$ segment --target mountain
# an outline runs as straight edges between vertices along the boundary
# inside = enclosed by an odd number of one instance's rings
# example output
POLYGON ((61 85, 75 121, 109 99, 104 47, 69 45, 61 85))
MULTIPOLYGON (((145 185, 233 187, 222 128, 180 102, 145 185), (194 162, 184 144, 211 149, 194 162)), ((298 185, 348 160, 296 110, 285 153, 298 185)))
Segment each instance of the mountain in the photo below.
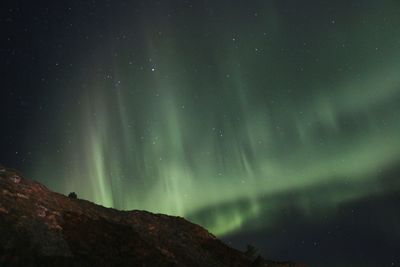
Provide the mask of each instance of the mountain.
POLYGON ((100 266, 210 266, 214 267, 225 266, 235 267, 260 266, 281 267, 286 266, 301 267, 292 263, 278 263, 260 260, 252 260, 243 253, 227 246, 203 228, 180 217, 176 217, 142 211, 122 211, 97 205, 88 201, 69 197, 51 191, 41 184, 25 178, 15 170, 5 168, 0 166, 0 266, 100 266))

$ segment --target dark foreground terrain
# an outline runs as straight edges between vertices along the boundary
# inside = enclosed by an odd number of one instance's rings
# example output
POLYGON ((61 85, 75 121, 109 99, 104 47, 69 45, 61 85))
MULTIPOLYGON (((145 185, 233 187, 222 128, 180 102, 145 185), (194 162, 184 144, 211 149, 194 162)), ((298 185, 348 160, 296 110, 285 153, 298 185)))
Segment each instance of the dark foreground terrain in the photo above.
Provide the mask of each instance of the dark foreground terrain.
POLYGON ((292 263, 279 263, 250 259, 243 253, 227 246, 217 239, 205 229, 182 218, 150 213, 145 211, 121 211, 97 205, 85 200, 70 198, 58 193, 52 192, 40 183, 24 178, 17 171, 4 168, 0 166, 0 266, 126 266, 238 266, 286 266, 301 267, 292 263))

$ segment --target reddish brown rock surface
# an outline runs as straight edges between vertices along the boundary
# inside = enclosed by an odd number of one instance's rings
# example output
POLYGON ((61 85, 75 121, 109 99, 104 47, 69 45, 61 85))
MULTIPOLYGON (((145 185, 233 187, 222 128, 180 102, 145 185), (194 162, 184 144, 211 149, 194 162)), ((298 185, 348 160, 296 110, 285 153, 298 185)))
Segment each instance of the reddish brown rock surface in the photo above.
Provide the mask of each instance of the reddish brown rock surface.
MULTIPOLYGON (((242 253, 227 246, 217 239, 205 229, 182 218, 150 213, 145 211, 120 211, 100 206, 85 200, 73 199, 51 191, 39 183, 24 178, 16 171, 0 167, 0 266, 183 266, 254 266, 252 262, 242 253)), ((268 262, 256 266, 298 266, 290 263, 283 264, 268 262)))

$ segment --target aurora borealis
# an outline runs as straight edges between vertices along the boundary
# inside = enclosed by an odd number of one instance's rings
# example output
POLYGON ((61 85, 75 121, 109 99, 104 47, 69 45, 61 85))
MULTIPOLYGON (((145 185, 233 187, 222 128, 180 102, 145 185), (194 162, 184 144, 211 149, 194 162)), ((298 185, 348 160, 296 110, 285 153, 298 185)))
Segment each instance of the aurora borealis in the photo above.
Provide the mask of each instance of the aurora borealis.
MULTIPOLYGON (((10 104, 3 105, 7 125, 20 120, 20 126, 10 126, 2 141, 12 155, 1 159, 20 167, 25 173, 61 193, 77 192, 79 197, 110 207, 121 209, 141 209, 185 217, 202 225, 218 236, 232 240, 250 230, 267 234, 276 231, 298 211, 306 222, 316 222, 325 215, 336 221, 340 208, 373 197, 384 197, 399 191, 398 170, 387 175, 400 161, 400 5, 398 1, 353 1, 346 1, 211 1, 84 1, 51 3, 31 9, 28 4, 8 9, 9 37, 2 54, 7 63, 6 87, 9 91, 5 98, 10 104), (29 48, 20 40, 28 40, 29 48)), ((387 235, 399 240, 400 229, 395 225, 387 235)), ((390 258, 388 262, 400 265, 399 260, 390 258)))

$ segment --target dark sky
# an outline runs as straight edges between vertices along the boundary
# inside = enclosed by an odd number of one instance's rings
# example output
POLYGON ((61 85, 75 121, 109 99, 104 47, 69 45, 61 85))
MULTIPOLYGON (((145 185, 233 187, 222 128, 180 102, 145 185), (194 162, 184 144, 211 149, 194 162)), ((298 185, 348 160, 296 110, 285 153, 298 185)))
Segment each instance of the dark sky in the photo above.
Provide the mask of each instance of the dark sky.
POLYGON ((0 97, 0 163, 12 167, 62 193, 74 191, 81 197, 106 206, 122 209, 140 209, 182 216, 202 225, 236 248, 243 249, 246 244, 254 244, 266 258, 299 260, 314 266, 338 267, 400 266, 400 216, 398 210, 400 203, 400 2, 396 0, 370 1, 242 1, 10 1, 1 5, 2 32, 0 52, 2 85, 0 97))

